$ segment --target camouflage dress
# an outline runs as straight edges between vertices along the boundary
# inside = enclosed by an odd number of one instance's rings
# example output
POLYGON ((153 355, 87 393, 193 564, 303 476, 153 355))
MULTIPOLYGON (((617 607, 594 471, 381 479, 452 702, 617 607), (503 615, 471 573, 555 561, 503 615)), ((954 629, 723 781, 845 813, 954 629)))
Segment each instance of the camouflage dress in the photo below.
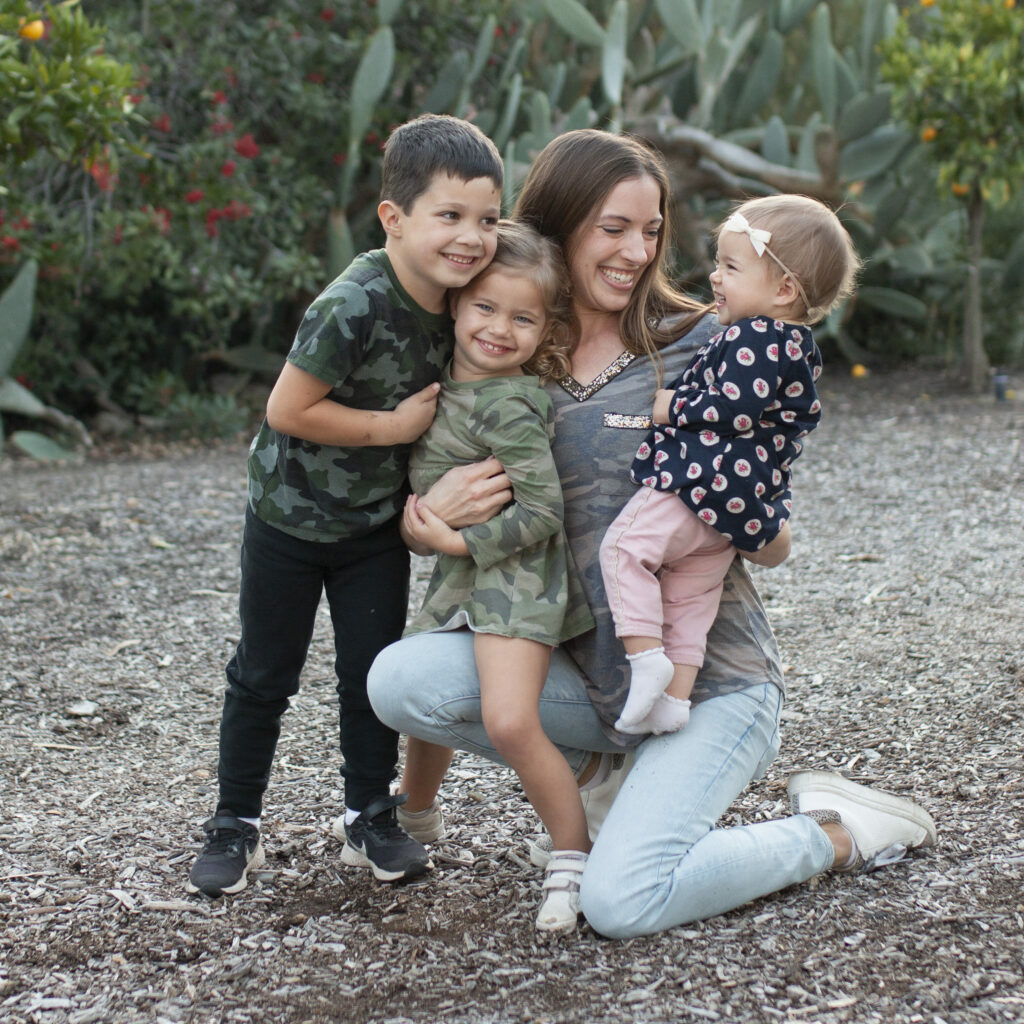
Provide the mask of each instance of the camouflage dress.
MULTIPOLYGON (((401 287, 384 250, 376 250, 362 254, 316 298, 303 317, 287 361, 332 386, 328 398, 355 409, 392 410, 401 401, 440 379, 453 347, 452 321, 447 312, 435 315, 422 309, 401 287)), ((362 536, 398 516, 405 501, 409 445, 345 447, 321 445, 277 433, 264 423, 251 445, 248 463, 250 507, 260 520, 299 539, 327 542, 362 536)))
POLYGON ((446 371, 434 423, 414 446, 410 462, 410 479, 414 492, 422 494, 452 466, 478 462, 493 453, 501 462, 513 485, 514 501, 488 522, 461 530, 471 554, 464 557, 439 554, 421 611, 409 623, 405 634, 468 627, 477 632, 530 639, 553 646, 593 628, 593 621, 571 560, 562 524, 562 491, 550 449, 553 434, 551 401, 534 376, 514 376, 469 383, 454 382, 446 371))

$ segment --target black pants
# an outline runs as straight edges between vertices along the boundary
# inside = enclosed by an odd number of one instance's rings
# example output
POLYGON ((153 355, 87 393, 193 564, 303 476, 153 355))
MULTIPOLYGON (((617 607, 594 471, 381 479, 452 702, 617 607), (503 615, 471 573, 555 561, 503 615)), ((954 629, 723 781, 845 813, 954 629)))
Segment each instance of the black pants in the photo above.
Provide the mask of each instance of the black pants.
POLYGON ((296 538, 264 523, 247 509, 241 554, 240 642, 226 670, 228 684, 220 727, 218 812, 229 810, 241 817, 259 817, 280 730, 282 716, 299 687, 299 677, 308 653, 321 594, 326 592, 334 631, 340 719, 340 745, 347 806, 362 811, 374 797, 386 794, 395 773, 399 735, 378 720, 367 699, 366 675, 378 651, 400 637, 406 620, 409 582, 409 556, 394 521, 361 538, 317 543, 296 538))

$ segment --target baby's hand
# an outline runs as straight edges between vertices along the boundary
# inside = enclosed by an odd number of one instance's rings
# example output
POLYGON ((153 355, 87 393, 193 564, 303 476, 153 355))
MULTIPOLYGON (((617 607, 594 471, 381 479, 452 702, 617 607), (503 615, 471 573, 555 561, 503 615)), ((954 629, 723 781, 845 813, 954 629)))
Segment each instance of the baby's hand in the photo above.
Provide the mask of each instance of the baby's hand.
POLYGON ((440 384, 434 383, 415 394, 410 396, 399 403, 393 412, 395 434, 393 444, 413 443, 432 423, 435 413, 440 384))
POLYGON ((668 424, 672 423, 671 411, 671 404, 676 395, 675 391, 667 389, 657 389, 655 397, 652 416, 653 423, 658 424, 668 424))

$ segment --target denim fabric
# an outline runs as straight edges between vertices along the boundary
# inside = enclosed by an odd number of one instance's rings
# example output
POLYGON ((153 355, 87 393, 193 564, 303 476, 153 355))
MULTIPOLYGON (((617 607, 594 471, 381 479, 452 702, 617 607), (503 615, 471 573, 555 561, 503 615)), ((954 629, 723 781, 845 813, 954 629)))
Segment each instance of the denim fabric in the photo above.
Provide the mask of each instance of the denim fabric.
MULTIPOLYGON (((781 696, 774 684, 763 684, 711 698, 693 707, 689 724, 681 732, 648 738, 638 748, 637 759, 600 832, 584 874, 581 894, 584 912, 595 930, 614 938, 645 934, 722 913, 750 900, 812 877, 830 866, 833 848, 822 830, 806 816, 719 830, 713 825, 748 783, 762 774, 778 752, 781 696)), ((384 649, 371 667, 367 688, 376 713, 393 728, 435 743, 470 751, 501 763, 481 724, 479 690, 472 650, 472 633, 457 632, 414 635, 384 649)), ((577 773, 586 764, 590 752, 619 750, 607 736, 588 698, 579 667, 558 648, 539 705, 545 731, 577 773)))
POLYGON ((340 737, 347 806, 361 811, 374 797, 387 794, 397 760, 397 734, 378 720, 366 695, 366 674, 378 650, 401 636, 407 611, 409 556, 394 522, 360 538, 320 542, 298 539, 268 525, 247 510, 241 555, 241 640, 226 670, 228 684, 220 726, 219 811, 229 809, 242 817, 259 817, 281 726, 281 717, 298 688, 322 594, 326 592, 334 631, 340 719, 340 737))

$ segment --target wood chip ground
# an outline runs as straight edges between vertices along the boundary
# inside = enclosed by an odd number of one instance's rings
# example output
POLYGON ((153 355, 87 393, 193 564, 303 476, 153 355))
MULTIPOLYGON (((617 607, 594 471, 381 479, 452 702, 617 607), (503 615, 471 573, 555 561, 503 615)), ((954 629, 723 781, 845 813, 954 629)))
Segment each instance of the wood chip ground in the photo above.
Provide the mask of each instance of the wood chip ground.
MULTIPOLYGON (((244 498, 244 444, 100 453, 81 465, 43 466, 5 456, 0 466, 0 1020, 12 1024, 344 1021, 357 1024, 752 1021, 972 1024, 1024 1020, 1024 639, 1024 402, 965 397, 937 375, 825 380, 825 418, 796 471, 795 551, 785 566, 756 574, 783 651, 789 690, 782 755, 726 816, 724 826, 783 815, 786 778, 796 768, 827 768, 920 800, 939 822, 940 846, 880 872, 852 878, 827 876, 705 922, 626 942, 605 941, 586 927, 563 941, 539 942, 532 925, 541 880, 523 845, 538 825, 513 776, 471 756, 459 756, 442 792, 450 833, 435 849, 436 871, 423 882, 393 889, 342 863, 329 825, 340 810, 330 623, 323 609, 300 695, 287 717, 263 820, 268 864, 238 898, 216 901, 185 894, 182 884, 214 801, 217 726, 224 665, 235 643, 238 548, 244 498)), ((416 562, 419 592, 429 566, 416 562)))

